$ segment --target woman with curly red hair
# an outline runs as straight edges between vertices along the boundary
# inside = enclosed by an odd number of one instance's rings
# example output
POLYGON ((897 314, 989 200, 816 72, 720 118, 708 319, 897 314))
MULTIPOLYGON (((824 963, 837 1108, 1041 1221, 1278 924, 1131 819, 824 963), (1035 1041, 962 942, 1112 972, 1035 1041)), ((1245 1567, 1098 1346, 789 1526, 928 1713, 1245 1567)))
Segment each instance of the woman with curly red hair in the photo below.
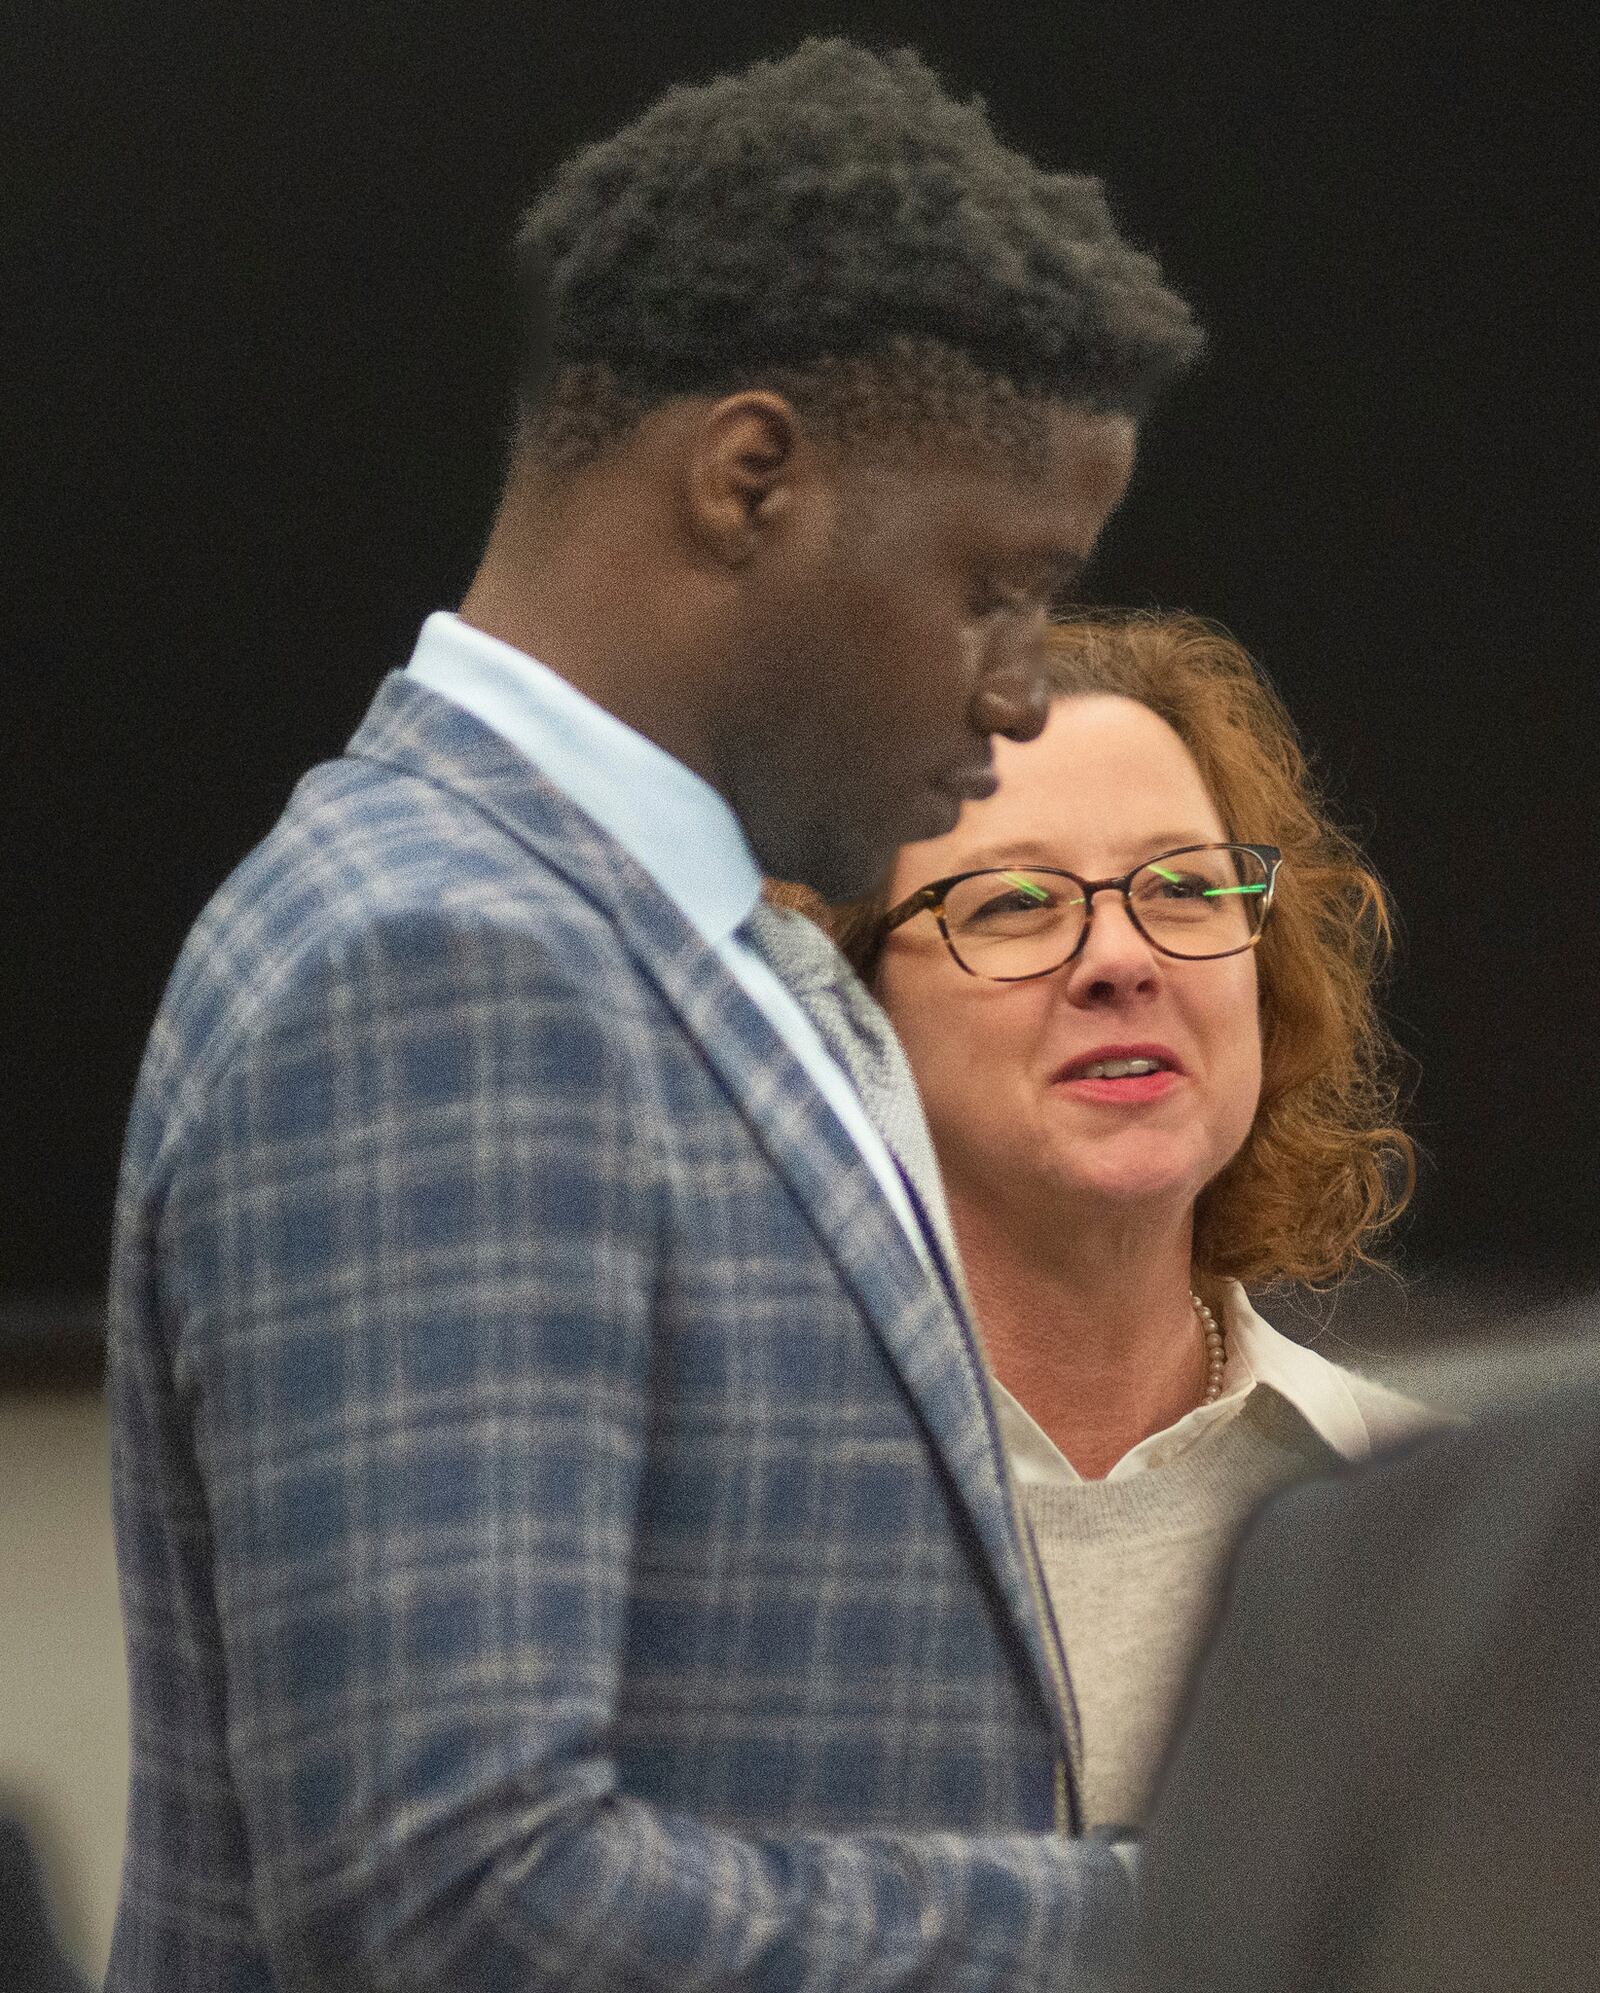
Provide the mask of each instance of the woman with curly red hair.
POLYGON ((1190 616, 1088 615, 1052 628, 1052 714, 1036 742, 996 741, 997 793, 968 806, 950 833, 901 849, 884 893, 835 912, 827 923, 894 1023, 924 1102, 991 1378, 1000 1432, 1061 1631, 1082 1720, 1082 1783, 1090 1822, 1136 1821, 1238 1525, 1270 1488, 1389 1443, 1430 1421, 1428 1412, 1280 1335, 1253 1309, 1244 1288, 1332 1280, 1363 1259, 1410 1194, 1413 1148, 1394 1120, 1394 1052, 1373 1005, 1389 929, 1381 887, 1323 810, 1285 711, 1243 651, 1216 628, 1190 616))

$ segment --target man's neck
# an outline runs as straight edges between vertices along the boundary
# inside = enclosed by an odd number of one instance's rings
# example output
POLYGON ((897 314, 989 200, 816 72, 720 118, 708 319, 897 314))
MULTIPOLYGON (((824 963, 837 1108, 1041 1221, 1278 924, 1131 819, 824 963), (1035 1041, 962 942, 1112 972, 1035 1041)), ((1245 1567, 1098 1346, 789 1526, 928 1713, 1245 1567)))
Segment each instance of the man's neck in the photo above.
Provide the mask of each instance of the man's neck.
POLYGON ((458 611, 464 622, 542 662, 593 701, 706 779, 711 781, 708 710, 715 707, 717 660, 697 612, 692 569, 665 556, 670 527, 662 516, 661 479, 635 449, 552 482, 531 457, 519 458, 494 519, 481 563, 458 611))
MULTIPOLYGON (((458 609, 463 621, 547 666, 599 706, 709 781, 708 756, 698 710, 700 688, 692 671, 678 669, 670 632, 659 627, 647 635, 630 627, 625 616, 612 615, 606 605, 635 599, 629 583, 613 578, 604 589, 593 583, 574 585, 570 576, 547 570, 534 580, 510 575, 486 561, 458 609)), ((651 591, 639 589, 638 599, 651 599, 651 591)))

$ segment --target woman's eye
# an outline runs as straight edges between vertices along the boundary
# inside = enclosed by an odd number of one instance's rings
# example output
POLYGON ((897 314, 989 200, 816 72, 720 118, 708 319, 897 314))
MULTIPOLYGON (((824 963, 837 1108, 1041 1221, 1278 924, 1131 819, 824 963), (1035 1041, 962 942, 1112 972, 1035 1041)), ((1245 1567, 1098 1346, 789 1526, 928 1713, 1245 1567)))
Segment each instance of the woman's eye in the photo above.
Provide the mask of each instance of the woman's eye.
POLYGON ((1204 899, 1210 881, 1195 873, 1181 873, 1164 869, 1148 876, 1144 882, 1144 890, 1150 897, 1168 900, 1204 899))
POLYGON ((1050 896, 1035 889, 1014 889, 1007 892, 993 895, 983 901, 969 917, 976 920, 1050 911, 1055 902, 1050 896))

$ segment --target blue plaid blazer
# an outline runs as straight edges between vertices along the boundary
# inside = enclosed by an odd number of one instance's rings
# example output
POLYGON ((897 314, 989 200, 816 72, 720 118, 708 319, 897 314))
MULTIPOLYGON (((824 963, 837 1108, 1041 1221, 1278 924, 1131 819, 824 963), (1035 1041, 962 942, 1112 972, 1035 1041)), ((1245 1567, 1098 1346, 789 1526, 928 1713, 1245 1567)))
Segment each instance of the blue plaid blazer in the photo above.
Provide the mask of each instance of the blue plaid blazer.
POLYGON ((389 677, 343 759, 316 769, 193 929, 156 1020, 127 1134, 114 1255, 111 1356, 116 1516, 131 1677, 133 1772, 124 1877, 108 1985, 118 1993, 288 1993, 290 1989, 1081 1988, 1103 1983, 1125 1936, 1129 1886, 1115 1854, 1062 1831, 1065 1716, 969 1341, 856 1152, 765 1017, 647 875, 519 754, 470 716, 400 675, 389 677))

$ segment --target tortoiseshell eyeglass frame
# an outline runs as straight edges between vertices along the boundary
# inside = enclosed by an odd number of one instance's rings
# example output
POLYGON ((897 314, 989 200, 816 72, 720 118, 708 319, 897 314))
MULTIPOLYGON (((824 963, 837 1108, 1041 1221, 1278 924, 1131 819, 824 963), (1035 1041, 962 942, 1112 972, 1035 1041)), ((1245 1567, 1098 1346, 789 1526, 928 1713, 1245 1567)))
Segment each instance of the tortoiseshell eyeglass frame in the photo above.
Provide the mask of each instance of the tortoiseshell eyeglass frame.
POLYGON ((947 951, 964 972, 984 980, 1019 982, 1052 974, 1075 958, 1086 944, 1093 918, 1095 897, 1100 891, 1118 890, 1131 922, 1149 945, 1164 955, 1177 960, 1216 960, 1248 951, 1259 943, 1273 900, 1283 854, 1278 847, 1262 844, 1221 841, 1186 846, 1154 855, 1120 877, 1090 881, 1063 868, 1027 865, 1016 868, 1037 876, 1068 879, 1081 890, 1087 911, 1076 941, 1066 955, 1052 965, 1017 976, 993 976, 971 967, 961 956, 945 922, 945 900, 952 889, 965 880, 988 875, 1004 878, 1009 868, 985 867, 950 875, 921 887, 883 914, 874 939, 874 954, 879 952, 890 933, 925 911, 934 915, 947 951), (1165 861, 1198 851, 1234 850, 1252 853, 1264 867, 1263 898, 1255 931, 1238 947, 1197 955, 1173 949, 1152 937, 1139 919, 1131 894, 1132 881, 1142 872, 1165 861))

